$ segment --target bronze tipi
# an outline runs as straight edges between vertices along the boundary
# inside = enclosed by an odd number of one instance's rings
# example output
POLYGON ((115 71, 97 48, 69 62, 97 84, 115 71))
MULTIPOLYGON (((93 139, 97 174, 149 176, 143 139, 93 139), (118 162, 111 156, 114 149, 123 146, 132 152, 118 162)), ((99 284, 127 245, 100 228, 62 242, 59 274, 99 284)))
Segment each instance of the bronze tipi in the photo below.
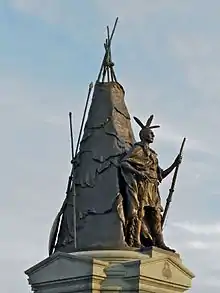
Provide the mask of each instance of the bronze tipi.
POLYGON ((111 35, 109 33, 109 29, 107 28, 108 35, 105 45, 105 53, 99 74, 94 89, 92 100, 79 150, 74 161, 74 173, 75 203, 73 203, 73 193, 66 198, 63 206, 57 216, 51 231, 49 247, 50 254, 55 251, 61 251, 70 252, 76 250, 82 250, 98 248, 121 248, 126 246, 124 238, 124 219, 122 201, 119 191, 118 172, 118 162, 120 158, 134 142, 134 138, 131 126, 130 117, 124 99, 125 92, 121 84, 118 83, 114 70, 111 55, 111 42, 117 22, 117 19, 111 35), (74 210, 75 208, 76 223, 74 223, 74 210), (74 225, 76 225, 76 232, 74 235, 74 225))

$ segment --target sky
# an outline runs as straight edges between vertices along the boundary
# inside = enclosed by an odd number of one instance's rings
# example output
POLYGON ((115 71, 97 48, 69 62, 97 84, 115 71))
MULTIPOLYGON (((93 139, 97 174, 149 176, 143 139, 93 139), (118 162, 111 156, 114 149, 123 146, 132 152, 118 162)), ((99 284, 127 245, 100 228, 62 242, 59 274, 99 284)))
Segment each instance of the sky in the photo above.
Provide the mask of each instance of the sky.
MULTIPOLYGON (((123 0, 104 1, 100 0, 0 0, 0 118, 1 150, 0 155, 1 201, 0 208, 1 220, 0 263, 1 269, 0 280, 2 291, 9 293, 30 292, 24 271, 47 256, 48 236, 53 220, 63 201, 70 168, 70 153, 68 119, 68 112, 72 110, 74 118, 74 137, 77 137, 89 83, 96 80, 104 52, 103 44, 106 37, 106 25, 112 26, 118 15, 119 21, 112 45, 112 54, 118 81, 124 86, 126 93, 125 99, 130 113, 145 121, 150 114, 155 114, 155 123, 160 124, 162 128, 156 130, 155 150, 159 153, 160 164, 164 168, 170 165, 177 154, 183 137, 187 137, 186 145, 172 204, 165 227, 166 242, 180 253, 183 263, 196 275, 190 293, 220 292, 220 216, 219 212, 220 200, 219 182, 220 144, 219 132, 220 122, 218 115, 220 108, 220 42, 219 38, 220 20, 219 16, 220 2, 216 0, 205 1, 193 0, 178 1, 174 0, 123 0)), ((164 202, 168 193, 171 176, 161 185, 161 195, 164 202)), ((133 128, 137 137, 138 127, 132 122, 133 128)))

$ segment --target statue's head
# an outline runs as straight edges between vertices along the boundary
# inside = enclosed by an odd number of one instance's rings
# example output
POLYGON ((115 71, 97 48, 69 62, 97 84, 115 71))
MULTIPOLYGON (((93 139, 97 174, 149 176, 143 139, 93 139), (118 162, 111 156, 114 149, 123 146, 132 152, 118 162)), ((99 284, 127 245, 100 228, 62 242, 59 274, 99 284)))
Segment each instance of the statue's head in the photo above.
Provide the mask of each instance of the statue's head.
POLYGON ((140 140, 148 143, 153 143, 154 139, 155 136, 153 131, 152 130, 147 128, 144 128, 140 130, 139 134, 140 140))
POLYGON ((153 128, 157 128, 161 126, 155 125, 156 126, 151 126, 152 121, 153 119, 153 115, 151 115, 147 121, 145 126, 137 117, 134 117, 134 118, 137 123, 141 128, 140 133, 139 131, 139 136, 141 140, 141 141, 149 143, 153 143, 154 139, 155 136, 153 131, 152 130, 153 128))

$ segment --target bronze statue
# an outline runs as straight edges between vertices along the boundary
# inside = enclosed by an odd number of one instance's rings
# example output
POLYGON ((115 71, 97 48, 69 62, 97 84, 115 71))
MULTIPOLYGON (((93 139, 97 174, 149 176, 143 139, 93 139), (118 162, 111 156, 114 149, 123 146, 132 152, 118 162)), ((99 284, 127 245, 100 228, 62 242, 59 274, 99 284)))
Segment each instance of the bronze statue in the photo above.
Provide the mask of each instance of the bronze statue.
POLYGON ((135 143, 130 117, 124 98, 125 94, 123 86, 117 81, 111 56, 111 42, 118 19, 117 18, 111 34, 107 26, 107 39, 105 43, 105 53, 94 89, 90 107, 86 122, 85 119, 91 90, 90 86, 82 121, 75 153, 73 153, 73 142, 71 130, 72 164, 65 200, 55 220, 51 230, 49 242, 49 254, 59 251, 71 252, 79 250, 108 249, 121 249, 129 247, 140 248, 150 246, 157 246, 163 249, 174 251, 166 246, 163 239, 162 228, 173 194, 185 138, 182 144, 180 154, 168 169, 162 170, 158 164, 157 154, 149 146, 154 140, 153 129, 160 126, 151 126, 153 114, 148 120, 145 126, 137 117, 135 120, 141 128, 140 135, 140 142, 135 143), (171 186, 166 205, 162 216, 162 207, 158 187, 160 182, 174 170, 175 169, 171 186), (99 222, 99 229, 95 228, 99 222))
POLYGON ((122 192, 124 199, 124 207, 126 223, 125 224, 125 236, 127 243, 130 247, 156 246, 163 249, 175 252, 175 251, 167 246, 164 242, 162 231, 161 218, 162 218, 161 214, 163 210, 159 193, 159 185, 164 178, 168 176, 181 161, 182 156, 178 155, 170 167, 165 170, 161 169, 159 165, 156 152, 148 146, 154 141, 153 127, 158 129, 159 125, 151 126, 153 115, 151 115, 145 126, 138 118, 134 117, 135 120, 141 128, 139 135, 141 141, 134 144, 133 146, 121 160, 120 165, 120 169, 123 180, 122 192))

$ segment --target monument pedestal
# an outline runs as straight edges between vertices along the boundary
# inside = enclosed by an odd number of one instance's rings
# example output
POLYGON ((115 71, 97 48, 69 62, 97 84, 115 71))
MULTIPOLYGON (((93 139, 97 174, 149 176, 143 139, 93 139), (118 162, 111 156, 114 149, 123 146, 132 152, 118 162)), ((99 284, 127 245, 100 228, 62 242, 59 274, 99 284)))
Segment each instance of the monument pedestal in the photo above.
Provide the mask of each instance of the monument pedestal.
POLYGON ((92 292, 116 292, 148 292, 161 293, 184 292, 191 288, 191 282, 194 275, 183 265, 179 255, 153 247, 142 252, 131 250, 80 251, 82 252, 68 253, 58 252, 32 267, 25 272, 29 278, 29 282, 34 292, 45 293, 92 292))

